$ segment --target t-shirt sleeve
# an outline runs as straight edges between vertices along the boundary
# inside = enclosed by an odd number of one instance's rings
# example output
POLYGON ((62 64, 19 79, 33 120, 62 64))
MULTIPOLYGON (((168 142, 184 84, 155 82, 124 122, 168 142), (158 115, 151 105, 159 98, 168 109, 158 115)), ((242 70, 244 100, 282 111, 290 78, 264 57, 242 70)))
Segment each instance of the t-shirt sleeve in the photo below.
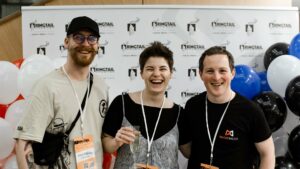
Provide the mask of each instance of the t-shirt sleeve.
POLYGON ((42 80, 38 82, 37 82, 33 89, 29 99, 26 102, 25 106, 24 115, 23 117, 18 124, 17 128, 14 134, 14 138, 18 138, 21 139, 34 141, 38 142, 42 142, 43 137, 46 129, 54 115, 53 112, 54 112, 53 107, 53 98, 50 91, 49 86, 51 86, 52 85, 47 85, 47 81, 42 81, 42 80))
POLYGON ((269 138, 270 137, 272 133, 265 117, 264 113, 260 107, 253 102, 252 101, 254 116, 253 121, 254 125, 253 125, 254 127, 252 131, 254 140, 255 144, 256 143, 263 141, 269 138))
POLYGON ((120 95, 114 99, 110 105, 105 117, 104 122, 102 129, 103 132, 110 135, 111 136, 115 137, 115 135, 120 128, 121 128, 123 117, 122 100, 122 96, 120 95))

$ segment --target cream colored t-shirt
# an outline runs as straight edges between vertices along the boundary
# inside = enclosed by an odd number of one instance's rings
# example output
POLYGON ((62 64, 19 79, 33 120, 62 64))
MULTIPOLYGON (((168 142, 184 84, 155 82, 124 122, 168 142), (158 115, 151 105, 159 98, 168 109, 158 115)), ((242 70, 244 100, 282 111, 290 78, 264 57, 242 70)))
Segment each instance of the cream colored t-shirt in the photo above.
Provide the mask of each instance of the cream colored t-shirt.
MULTIPOLYGON (((79 107, 75 94, 70 82, 61 69, 57 69, 47 75, 37 82, 28 101, 28 105, 23 118, 20 122, 15 133, 15 138, 39 142, 42 142, 43 137, 45 130, 54 133, 67 130, 77 115, 79 107)), ((96 75, 94 75, 92 89, 86 106, 86 110, 78 120, 69 137, 70 138, 69 145, 70 155, 66 152, 62 152, 62 155, 58 161, 58 166, 53 167, 63 169, 65 168, 76 169, 76 162, 74 152, 73 138, 81 135, 81 129, 80 125, 83 124, 83 134, 92 134, 94 139, 94 143, 97 165, 97 169, 102 169, 103 154, 101 138, 102 126, 108 103, 108 87, 103 80, 96 75)), ((81 103, 89 83, 87 80, 81 81, 77 81, 71 80, 81 103)), ((38 168, 49 168, 47 167, 43 167, 39 166, 38 168)))

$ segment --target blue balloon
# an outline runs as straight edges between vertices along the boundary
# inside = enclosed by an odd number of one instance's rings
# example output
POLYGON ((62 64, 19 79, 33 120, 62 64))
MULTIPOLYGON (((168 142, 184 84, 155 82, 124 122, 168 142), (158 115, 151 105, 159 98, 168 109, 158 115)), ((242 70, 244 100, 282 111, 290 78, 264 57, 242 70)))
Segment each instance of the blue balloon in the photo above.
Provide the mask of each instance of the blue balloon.
POLYGON ((235 71, 236 73, 234 78, 231 83, 231 88, 238 93, 243 96, 249 99, 253 99, 252 98, 260 93, 261 89, 260 79, 256 72, 250 67, 246 65, 236 65, 235 67, 235 71))
POLYGON ((294 37, 293 38, 290 44, 288 51, 289 55, 295 56, 296 57, 300 59, 300 33, 298 34, 294 37))
POLYGON ((268 83, 267 78, 267 72, 265 71, 261 72, 258 72, 257 75, 259 76, 260 80, 261 90, 260 92, 268 91, 272 91, 268 83))

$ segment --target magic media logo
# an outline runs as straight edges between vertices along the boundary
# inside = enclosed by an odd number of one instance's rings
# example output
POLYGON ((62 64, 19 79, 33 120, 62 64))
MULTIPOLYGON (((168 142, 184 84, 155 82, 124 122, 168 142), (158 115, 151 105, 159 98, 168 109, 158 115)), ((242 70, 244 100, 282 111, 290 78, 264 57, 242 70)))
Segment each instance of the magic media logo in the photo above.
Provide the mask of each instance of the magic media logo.
POLYGON ((231 130, 227 129, 224 134, 220 134, 219 138, 221 139, 233 141, 238 141, 239 139, 239 138, 235 136, 235 134, 234 130, 231 130))
POLYGON ((36 20, 30 23, 29 24, 30 29, 33 30, 37 30, 38 28, 38 30, 53 29, 55 27, 53 23, 41 22, 39 22, 36 20))
POLYGON ((135 20, 131 21, 128 23, 127 24, 127 31, 129 34, 130 35, 134 34, 137 30, 137 23, 141 20, 137 17, 135 20))
POLYGON ((49 46, 50 43, 48 42, 44 42, 46 43, 37 47, 37 54, 39 54, 46 55, 47 51, 46 53, 46 47, 49 46))

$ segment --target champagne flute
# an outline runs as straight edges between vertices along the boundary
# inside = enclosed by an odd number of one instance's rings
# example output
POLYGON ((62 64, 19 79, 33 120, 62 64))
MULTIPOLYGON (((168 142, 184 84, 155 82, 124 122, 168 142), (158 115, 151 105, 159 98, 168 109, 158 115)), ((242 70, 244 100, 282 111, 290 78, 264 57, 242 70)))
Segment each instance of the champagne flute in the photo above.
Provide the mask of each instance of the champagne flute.
POLYGON ((137 153, 139 150, 139 145, 140 141, 139 139, 140 135, 140 131, 139 130, 140 126, 137 126, 135 125, 130 127, 133 128, 134 131, 133 131, 135 135, 135 139, 133 143, 130 144, 130 150, 133 156, 133 164, 132 169, 136 169, 135 165, 136 161, 137 153))

